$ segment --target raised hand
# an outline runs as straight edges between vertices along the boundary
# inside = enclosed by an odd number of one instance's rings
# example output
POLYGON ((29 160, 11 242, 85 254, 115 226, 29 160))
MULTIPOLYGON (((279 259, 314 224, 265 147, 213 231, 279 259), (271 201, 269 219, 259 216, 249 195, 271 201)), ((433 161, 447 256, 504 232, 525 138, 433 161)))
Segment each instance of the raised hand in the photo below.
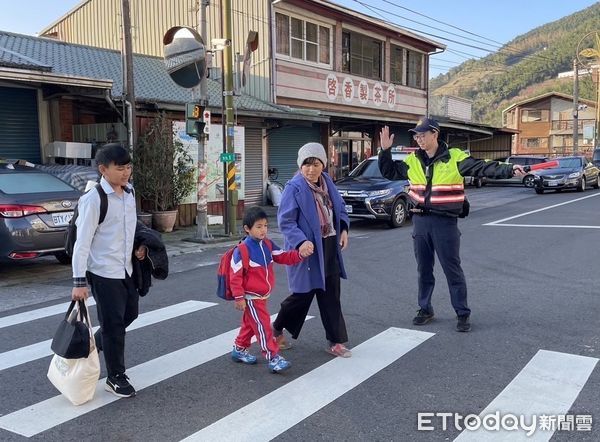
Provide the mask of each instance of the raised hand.
POLYGON ((393 143, 394 138, 394 134, 390 135, 388 126, 385 126, 381 129, 380 134, 380 144, 381 148, 385 150, 391 147, 393 143))

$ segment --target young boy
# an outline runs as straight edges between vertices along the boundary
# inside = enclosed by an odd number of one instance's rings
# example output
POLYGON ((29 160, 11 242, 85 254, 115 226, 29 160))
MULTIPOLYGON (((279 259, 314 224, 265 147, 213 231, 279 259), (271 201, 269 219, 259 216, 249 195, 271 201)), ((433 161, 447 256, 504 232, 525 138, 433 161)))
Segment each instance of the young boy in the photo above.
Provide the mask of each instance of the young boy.
MULTIPOLYGON (((119 397, 134 397, 136 392, 125 373, 124 353, 125 329, 138 317, 138 302, 139 298, 132 279, 132 251, 137 219, 135 198, 129 180, 132 172, 131 158, 127 150, 119 144, 106 144, 95 156, 102 177, 100 184, 108 199, 108 207, 104 221, 99 225, 101 200, 98 189, 93 188, 81 197, 78 204, 77 237, 74 245, 72 262, 74 286, 72 293, 72 300, 88 299, 88 281, 96 302, 100 329, 95 335, 97 348, 103 351, 108 374, 105 389, 119 397)), ((144 259, 147 250, 143 246, 135 251, 136 259, 144 259)))
POLYGON ((288 265, 295 265, 310 254, 302 256, 298 250, 284 251, 267 238, 267 215, 260 207, 252 207, 246 211, 243 220, 243 227, 248 236, 243 241, 248 251, 249 262, 244 265, 239 248, 235 249, 231 260, 230 279, 231 289, 235 299, 235 308, 244 311, 241 328, 234 344, 231 356, 234 361, 249 364, 256 364, 257 358, 248 352, 251 342, 251 338, 255 335, 268 364, 269 370, 274 373, 282 372, 290 367, 291 363, 279 355, 279 347, 272 333, 270 317, 267 304, 267 300, 275 283, 275 277, 272 262, 288 265), (265 243, 269 242, 270 247, 265 243))

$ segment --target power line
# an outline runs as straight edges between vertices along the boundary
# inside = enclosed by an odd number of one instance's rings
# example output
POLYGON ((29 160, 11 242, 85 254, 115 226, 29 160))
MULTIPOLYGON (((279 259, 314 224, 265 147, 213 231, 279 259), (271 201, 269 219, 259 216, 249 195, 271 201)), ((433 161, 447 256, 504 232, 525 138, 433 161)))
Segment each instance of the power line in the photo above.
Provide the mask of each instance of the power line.
MULTIPOLYGON (((384 22, 396 26, 436 38, 479 50, 490 53, 499 53, 502 51, 507 51, 516 54, 522 54, 522 52, 516 49, 512 49, 509 45, 505 45, 496 51, 451 39, 414 28, 397 24, 388 20, 376 11, 377 10, 382 11, 390 15, 397 15, 385 10, 358 0, 353 0, 353 1, 370 10, 382 18, 384 22)), ((550 58, 542 55, 534 53, 535 54, 521 55, 521 58, 526 58, 537 57, 549 61, 554 61, 550 58)), ((467 38, 448 31, 447 31, 442 31, 459 38, 467 38)), ((386 1, 389 4, 400 7, 399 5, 386 1)), ((487 43, 483 43, 489 46, 496 46, 487 43)), ((399 16, 405 19, 407 18, 399 16)))

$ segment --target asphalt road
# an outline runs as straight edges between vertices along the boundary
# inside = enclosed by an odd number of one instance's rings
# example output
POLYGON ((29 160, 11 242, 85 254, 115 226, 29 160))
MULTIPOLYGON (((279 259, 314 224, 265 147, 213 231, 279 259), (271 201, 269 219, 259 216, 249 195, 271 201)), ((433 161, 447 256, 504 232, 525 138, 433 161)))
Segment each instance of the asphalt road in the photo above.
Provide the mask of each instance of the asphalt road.
MULTIPOLYGON (((271 375, 262 359, 255 367, 232 363, 229 356, 232 331, 239 327, 239 313, 215 296, 215 264, 224 247, 174 258, 170 278, 155 283, 152 292, 140 301, 139 327, 127 334, 126 362, 133 385, 138 387, 138 397, 104 403, 113 396, 100 390, 92 403, 77 408, 67 404, 45 377, 51 357, 47 352, 26 355, 23 348, 51 338, 62 315, 58 314, 25 320, 22 314, 66 303, 70 283, 67 271, 50 261, 29 265, 4 266, 0 271, 0 441, 32 439, 50 441, 178 441, 192 435, 191 440, 336 440, 401 441, 492 440, 521 440, 522 431, 461 432, 454 424, 455 414, 488 416, 497 411, 500 417, 525 412, 528 423, 537 418, 533 440, 574 441, 600 441, 600 323, 599 274, 600 194, 598 190, 538 195, 521 187, 488 187, 468 190, 473 212, 467 219, 459 221, 462 234, 462 261, 468 284, 473 330, 469 333, 455 333, 455 319, 442 270, 436 265, 435 320, 422 328, 411 325, 416 309, 416 272, 410 226, 390 230, 385 223, 352 222, 349 250, 344 254, 349 278, 342 283, 343 306, 354 355, 349 359, 336 359, 324 352, 325 339, 316 304, 294 348, 284 353, 294 365, 286 374, 271 375), (565 421, 556 432, 541 430, 543 420, 565 421), (452 413, 444 431, 439 413, 452 413), (438 413, 420 420, 417 413, 438 413)), ((288 291, 284 269, 277 268, 278 283, 270 305, 273 314, 288 291)))

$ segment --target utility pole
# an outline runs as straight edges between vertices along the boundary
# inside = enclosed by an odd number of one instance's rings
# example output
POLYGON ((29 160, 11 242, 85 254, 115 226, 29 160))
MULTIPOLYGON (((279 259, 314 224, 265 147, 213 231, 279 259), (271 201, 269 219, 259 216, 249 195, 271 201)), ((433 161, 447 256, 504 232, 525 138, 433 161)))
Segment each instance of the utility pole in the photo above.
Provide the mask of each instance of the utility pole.
MULTIPOLYGON (((208 197, 206 178, 207 174, 206 159, 206 134, 202 132, 198 134, 198 155, 197 208, 197 215, 196 220, 197 226, 196 239, 203 241, 212 238, 208 231, 207 209, 208 197)), ((207 20, 206 9, 209 4, 209 0, 200 0, 198 15, 198 31, 204 43, 207 44, 207 20)), ((199 87, 200 90, 199 103, 204 110, 208 107, 207 75, 202 75, 199 87)))
POLYGON ((579 105, 578 101, 579 97, 579 84, 578 63, 576 58, 573 61, 574 82, 573 91, 573 155, 577 155, 578 151, 579 126, 578 119, 579 105))
MULTIPOLYGON (((599 141, 600 127, 600 66, 597 66, 596 70, 598 82, 597 83, 597 89, 596 112, 596 116, 594 140, 594 147, 598 146, 599 141)), ((598 57, 596 61, 600 61, 600 57, 598 57)))
MULTIPOLYGON (((226 133, 227 152, 235 155, 234 144, 234 120, 233 97, 233 71, 232 48, 231 43, 224 48, 224 54, 223 72, 225 84, 225 89, 223 93, 225 101, 226 133)), ((238 194, 235 179, 236 172, 235 161, 227 162, 228 202, 228 210, 229 232, 234 235, 237 233, 237 229, 236 222, 237 214, 238 194)), ((223 29, 223 38, 230 41, 232 37, 231 14, 231 0, 221 0, 223 29)))
POLYGON ((126 115, 128 134, 128 142, 129 148, 133 151, 137 141, 136 126, 136 111, 134 87, 133 68, 133 55, 131 33, 130 6, 129 0, 122 0, 122 24, 123 40, 122 44, 123 50, 123 57, 124 103, 123 115, 126 115))

